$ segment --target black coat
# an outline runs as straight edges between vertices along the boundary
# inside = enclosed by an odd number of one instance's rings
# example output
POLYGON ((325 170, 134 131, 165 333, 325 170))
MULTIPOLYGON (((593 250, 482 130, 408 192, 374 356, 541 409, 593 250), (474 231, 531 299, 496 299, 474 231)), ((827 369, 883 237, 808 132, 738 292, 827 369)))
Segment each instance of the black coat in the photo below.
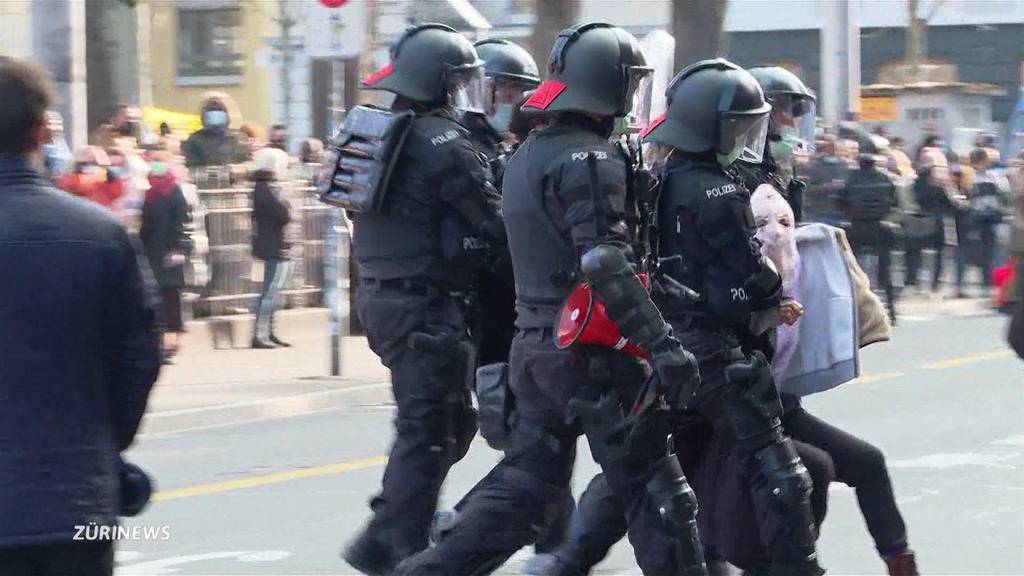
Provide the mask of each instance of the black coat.
POLYGON ((130 446, 136 432, 161 363, 152 312, 146 304, 139 268, 127 233, 108 210, 55 189, 21 159, 0 158, 0 268, 6 280, 0 283, 0 547, 43 542, 68 541, 75 533, 75 525, 113 523, 118 507, 119 452, 130 446))
POLYGON ((165 194, 148 194, 142 212, 142 222, 139 234, 156 282, 162 287, 181 287, 185 286, 184 263, 169 265, 166 260, 169 254, 189 254, 191 250, 191 243, 188 231, 191 225, 191 217, 190 208, 179 185, 173 184, 171 191, 165 194))
POLYGON ((289 205, 286 200, 280 198, 280 189, 267 180, 260 180, 256 182, 253 194, 253 209, 252 213, 253 233, 252 244, 254 257, 265 261, 270 260, 287 260, 289 246, 285 238, 285 228, 291 220, 289 205))

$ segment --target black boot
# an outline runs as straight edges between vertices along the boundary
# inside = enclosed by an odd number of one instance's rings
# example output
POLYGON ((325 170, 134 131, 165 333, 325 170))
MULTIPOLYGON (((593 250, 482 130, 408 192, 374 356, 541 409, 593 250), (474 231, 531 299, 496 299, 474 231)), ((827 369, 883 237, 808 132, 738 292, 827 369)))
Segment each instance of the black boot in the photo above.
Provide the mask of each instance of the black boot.
POLYGON ((275 344, 267 340, 263 339, 258 336, 253 336, 251 347, 254 349, 273 349, 277 347, 275 344))
POLYGON ((378 531, 366 527, 356 538, 352 540, 342 552, 341 557, 355 569, 368 576, 386 576, 394 572, 396 566, 403 558, 398 555, 391 544, 386 539, 382 538, 378 531))
POLYGON ((286 348, 291 346, 290 344, 281 340, 272 332, 269 337, 269 341, 273 344, 277 346, 286 348))

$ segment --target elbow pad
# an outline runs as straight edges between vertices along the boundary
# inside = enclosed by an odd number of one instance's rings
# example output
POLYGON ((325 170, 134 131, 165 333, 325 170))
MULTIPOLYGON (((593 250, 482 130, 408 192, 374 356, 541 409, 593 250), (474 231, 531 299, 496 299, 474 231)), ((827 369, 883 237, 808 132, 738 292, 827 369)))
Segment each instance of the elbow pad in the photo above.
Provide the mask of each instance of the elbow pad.
POLYGON ((623 252, 617 247, 606 244, 600 244, 583 254, 581 261, 581 270, 594 291, 604 304, 609 317, 617 324, 623 336, 640 347, 655 352, 666 343, 670 343, 671 329, 629 265, 623 252))

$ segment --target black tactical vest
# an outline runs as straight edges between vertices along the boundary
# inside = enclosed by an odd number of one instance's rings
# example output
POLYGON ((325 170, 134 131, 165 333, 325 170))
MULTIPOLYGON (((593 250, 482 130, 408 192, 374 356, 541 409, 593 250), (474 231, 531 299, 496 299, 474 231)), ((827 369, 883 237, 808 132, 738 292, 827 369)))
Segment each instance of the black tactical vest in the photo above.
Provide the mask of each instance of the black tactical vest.
POLYGON ((573 284, 578 264, 578 255, 570 237, 568 224, 555 222, 550 214, 549 208, 558 191, 561 164, 569 160, 571 150, 607 146, 607 142, 594 133, 580 129, 550 128, 531 135, 518 149, 507 165, 504 177, 502 209, 514 269, 519 317, 516 324, 521 327, 551 326, 557 312, 573 284))
POLYGON ((445 185, 442 177, 446 165, 451 163, 450 156, 442 148, 457 139, 468 138, 468 133, 462 126, 450 119, 436 115, 424 115, 415 117, 393 172, 385 204, 379 212, 357 214, 354 221, 353 249, 363 277, 382 279, 413 277, 426 277, 446 280, 448 274, 443 263, 441 243, 441 221, 445 207, 439 199, 438 187, 445 185))

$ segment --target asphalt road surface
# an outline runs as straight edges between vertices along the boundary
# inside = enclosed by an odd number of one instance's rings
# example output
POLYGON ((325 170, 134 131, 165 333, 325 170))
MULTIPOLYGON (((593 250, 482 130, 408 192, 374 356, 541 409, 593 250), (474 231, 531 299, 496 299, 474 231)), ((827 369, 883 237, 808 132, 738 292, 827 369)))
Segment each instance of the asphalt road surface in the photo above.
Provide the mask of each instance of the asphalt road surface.
MULTIPOLYGON (((385 383, 361 382, 352 390, 299 390, 280 401, 272 399, 152 414, 145 434, 128 456, 156 475, 160 488, 153 505, 128 525, 161 530, 153 540, 144 535, 118 543, 118 574, 242 575, 355 574, 338 556, 339 549, 367 519, 366 500, 378 487, 391 435, 392 410, 385 383)), ((930 315, 925 311, 906 317, 891 342, 870 347, 862 354, 862 379, 804 401, 809 411, 880 446, 886 453, 900 504, 922 572, 929 575, 1024 575, 1024 364, 1010 353, 1001 340, 1006 319, 990 314, 930 315)), ((822 561, 832 575, 885 574, 864 526, 852 490, 836 484, 819 546, 822 561)), ((496 462, 498 456, 479 439, 465 460, 452 469, 442 500, 450 506, 496 462)), ((628 543, 622 542, 599 568, 599 574, 638 574, 628 543)), ((596 469, 584 449, 576 468, 576 487, 581 490, 596 469)), ((527 553, 521 551, 499 573, 514 574, 527 553)))

